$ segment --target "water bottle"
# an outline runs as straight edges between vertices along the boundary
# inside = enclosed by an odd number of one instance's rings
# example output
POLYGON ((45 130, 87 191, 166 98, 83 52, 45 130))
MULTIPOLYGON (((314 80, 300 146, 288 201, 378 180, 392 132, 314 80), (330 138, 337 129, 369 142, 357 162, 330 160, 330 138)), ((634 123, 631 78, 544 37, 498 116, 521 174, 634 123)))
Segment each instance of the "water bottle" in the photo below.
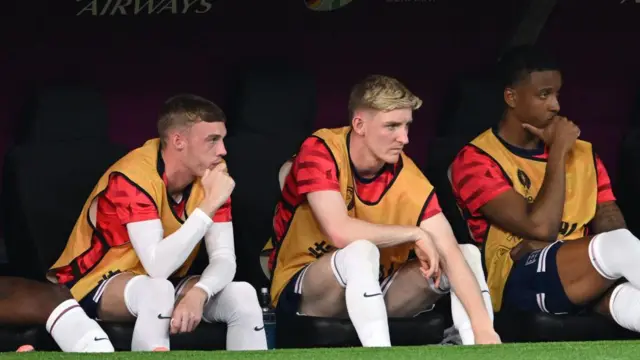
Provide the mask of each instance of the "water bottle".
POLYGON ((267 288, 261 288, 261 303, 263 315, 263 319, 265 332, 267 340, 268 349, 275 349, 276 325, 276 316, 275 311, 271 305, 271 299, 267 288))

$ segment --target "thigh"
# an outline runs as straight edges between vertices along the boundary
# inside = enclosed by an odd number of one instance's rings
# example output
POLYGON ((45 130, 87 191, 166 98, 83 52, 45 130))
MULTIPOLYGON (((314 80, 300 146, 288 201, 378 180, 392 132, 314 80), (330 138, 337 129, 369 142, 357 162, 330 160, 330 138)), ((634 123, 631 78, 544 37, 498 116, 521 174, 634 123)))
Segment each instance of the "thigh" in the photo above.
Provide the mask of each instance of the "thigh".
POLYGON ((0 322, 4 324, 20 325, 39 324, 45 324, 52 311, 59 305, 66 300, 73 299, 68 289, 63 286, 16 277, 0 277, 0 322))
POLYGON ((432 309, 435 303, 445 292, 436 292, 424 277, 420 271, 420 263, 415 260, 410 260, 383 281, 381 285, 385 299, 387 311, 389 317, 412 317, 422 312, 427 311, 432 309))
POLYGON ((565 241, 558 250, 556 259, 559 277, 567 296, 573 304, 587 305, 599 299, 616 281, 603 278, 594 267, 591 261, 589 253, 589 248, 592 237, 586 237, 581 239, 569 241, 565 241))
POLYGON ((305 315, 327 317, 342 317, 346 318, 348 316, 346 306, 344 285, 338 281, 338 275, 334 265, 335 255, 341 250, 337 250, 323 256, 303 269, 290 283, 287 287, 292 286, 290 290, 299 295, 300 299, 299 312, 305 315))
POLYGON ((83 302, 90 300, 97 304, 97 315, 101 320, 114 322, 121 321, 127 322, 134 321, 135 317, 130 313, 125 301, 125 287, 136 275, 132 273, 120 273, 107 280, 93 292, 89 296, 93 294, 93 298, 86 297, 83 302))

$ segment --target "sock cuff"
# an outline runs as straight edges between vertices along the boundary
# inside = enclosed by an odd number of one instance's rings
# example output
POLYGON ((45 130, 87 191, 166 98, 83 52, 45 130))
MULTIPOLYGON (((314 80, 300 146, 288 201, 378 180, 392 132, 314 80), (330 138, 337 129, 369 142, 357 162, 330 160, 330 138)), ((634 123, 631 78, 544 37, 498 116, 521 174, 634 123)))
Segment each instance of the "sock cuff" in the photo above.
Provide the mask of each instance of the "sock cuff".
POLYGON ((75 309, 79 309, 82 310, 79 303, 74 299, 68 299, 63 302, 56 307, 52 312, 49 317, 46 323, 46 329, 50 334, 53 329, 58 319, 65 315, 66 313, 75 309))
POLYGON ((597 260, 598 256, 597 242, 603 241, 602 236, 604 234, 598 234, 592 238, 589 244, 588 249, 589 258, 595 270, 604 278, 610 280, 616 280, 620 278, 618 277, 612 276, 607 273, 609 273, 602 262, 597 260))

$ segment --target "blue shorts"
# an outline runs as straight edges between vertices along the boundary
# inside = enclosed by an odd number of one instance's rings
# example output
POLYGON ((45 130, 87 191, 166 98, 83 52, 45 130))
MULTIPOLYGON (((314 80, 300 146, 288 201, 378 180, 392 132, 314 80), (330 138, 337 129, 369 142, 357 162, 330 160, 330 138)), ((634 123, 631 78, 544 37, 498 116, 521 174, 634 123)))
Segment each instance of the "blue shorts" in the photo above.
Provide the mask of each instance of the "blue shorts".
POLYGON ((530 252, 515 262, 508 277, 503 294, 503 302, 502 309, 509 311, 541 312, 559 315, 564 314, 574 314, 584 310, 584 307, 573 304, 568 298, 560 281, 556 260, 557 252, 563 244, 562 240, 556 242, 544 248, 530 252))
MULTIPOLYGON (((116 272, 104 276, 102 281, 82 299, 78 301, 78 302, 89 318, 99 320, 98 315, 98 307, 105 288, 110 281, 123 272, 116 272)), ((182 290, 182 289, 188 280, 194 276, 187 276, 185 277, 178 277, 169 279, 175 287, 175 291, 176 297, 182 290)), ((73 286, 73 283, 65 285, 70 288, 73 286)))

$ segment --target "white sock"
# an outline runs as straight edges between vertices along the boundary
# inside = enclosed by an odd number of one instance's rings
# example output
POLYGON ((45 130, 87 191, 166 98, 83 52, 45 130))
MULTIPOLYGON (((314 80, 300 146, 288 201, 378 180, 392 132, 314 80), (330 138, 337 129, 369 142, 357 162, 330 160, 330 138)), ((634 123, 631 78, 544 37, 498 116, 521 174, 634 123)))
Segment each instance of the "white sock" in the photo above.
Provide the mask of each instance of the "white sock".
POLYGON ((479 249, 475 245, 469 244, 464 244, 459 246, 460 249, 466 261, 475 277, 480 289, 486 309, 492 322, 494 318, 494 314, 492 301, 486 280, 482 264, 482 256, 479 249))
MULTIPOLYGON (((464 244, 459 246, 460 250, 476 279, 481 291, 486 310, 488 311, 489 316, 493 321, 494 315, 491 298, 489 293, 482 266, 482 260, 481 253, 475 245, 469 244, 464 244)), ((452 290, 451 295, 451 308, 454 325, 458 331, 463 345, 473 345, 475 342, 471 322, 465 309, 456 294, 452 290)))
POLYGON ((204 307, 203 320, 210 322, 223 322, 227 324, 227 337, 226 350, 267 350, 267 344, 264 327, 262 310, 259 303, 256 291, 249 283, 243 282, 231 282, 209 300, 204 307))
POLYGON ((451 308, 452 318, 454 326, 458 331, 463 345, 474 345, 474 336, 470 320, 464 307, 454 292, 451 292, 451 308))
POLYGON ((46 329, 51 335, 63 352, 113 352, 114 348, 107 335, 97 322, 89 318, 76 300, 70 299, 63 302, 54 309, 50 315, 46 323, 46 329))
POLYGON ((332 267, 337 280, 345 287, 346 304, 349 316, 364 347, 391 347, 386 307, 379 282, 379 249, 372 243, 365 240, 357 240, 332 255, 332 267))
POLYGON ((131 351, 153 351, 154 349, 163 347, 170 350, 170 320, 172 315, 175 299, 174 287, 168 280, 160 279, 153 279, 145 275, 141 275, 133 278, 129 281, 125 287, 124 294, 125 303, 129 311, 132 315, 137 317, 132 338, 131 351))
POLYGON ((589 256, 593 266, 603 277, 612 280, 616 280, 625 277, 635 288, 640 288, 640 261, 640 241, 629 231, 625 229, 616 230, 599 234, 593 237, 589 245, 589 256))
POLYGON ((611 296, 609 305, 611 315, 615 322, 625 328, 636 332, 640 332, 640 290, 629 283, 623 283, 614 289, 611 296))

